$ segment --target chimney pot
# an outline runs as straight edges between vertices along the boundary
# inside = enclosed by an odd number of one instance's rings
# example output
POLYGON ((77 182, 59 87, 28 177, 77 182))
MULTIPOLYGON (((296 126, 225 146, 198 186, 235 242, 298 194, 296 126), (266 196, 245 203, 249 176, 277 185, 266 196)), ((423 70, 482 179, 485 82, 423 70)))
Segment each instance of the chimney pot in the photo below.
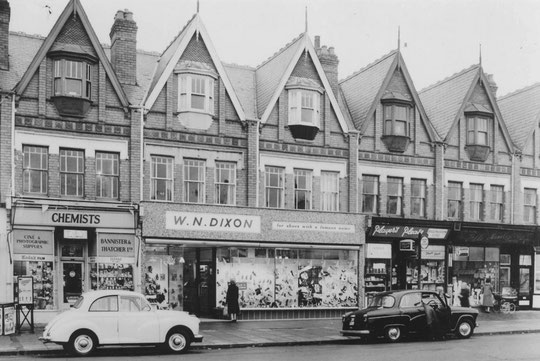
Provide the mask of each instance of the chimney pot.
POLYGON ((0 0, 0 70, 9 70, 9 30, 11 11, 9 2, 6 0, 0 0))
POLYGON ((328 50, 329 54, 334 55, 334 47, 329 47, 328 50))
POLYGON ((118 10, 116 14, 115 15, 115 20, 122 19, 124 18, 124 12, 122 10, 118 10))
POLYGON ((320 37, 321 36, 317 35, 315 37, 315 43, 314 45, 315 49, 319 49, 320 47, 320 37))

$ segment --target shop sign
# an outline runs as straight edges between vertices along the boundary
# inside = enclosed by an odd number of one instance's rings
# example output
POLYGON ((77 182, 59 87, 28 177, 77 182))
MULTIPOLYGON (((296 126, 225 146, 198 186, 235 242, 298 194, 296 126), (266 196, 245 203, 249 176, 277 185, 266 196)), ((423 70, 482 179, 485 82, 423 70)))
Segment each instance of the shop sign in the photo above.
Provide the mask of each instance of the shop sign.
POLYGON ((15 333, 16 319, 15 306, 5 306, 0 309, 0 335, 9 335, 15 333), (3 326, 3 331, 2 329, 3 326))
POLYGON ((429 238, 425 236, 423 236, 420 241, 421 248, 423 249, 427 249, 429 246, 429 238))
POLYGON ((293 222, 272 222, 272 229, 275 230, 298 231, 316 231, 321 232, 344 233, 355 233, 355 226, 346 224, 331 224, 315 223, 293 222))
POLYGON ((385 244, 370 243, 366 244, 366 257, 369 258, 390 259, 391 257, 391 244, 385 244))
POLYGON ((454 253, 456 257, 468 257, 469 255, 469 247, 454 247, 454 253))
POLYGON ((52 256, 54 254, 53 239, 53 233, 50 231, 28 230, 13 230, 13 253, 16 255, 48 255, 52 256))
POLYGON ((426 249, 422 249, 421 254, 422 259, 431 260, 444 260, 445 258, 445 247, 443 246, 430 245, 426 249))
POLYGON ((48 210, 44 211, 40 208, 18 208, 15 213, 15 219, 14 224, 19 225, 36 225, 78 227, 91 227, 114 228, 135 228, 134 217, 130 212, 103 212, 64 210, 48 210))
POLYGON ((135 236, 128 234, 100 233, 97 238, 97 255, 96 259, 98 263, 133 263, 135 256, 135 236))
POLYGON ((17 286, 18 294, 18 303, 21 305, 33 305, 34 303, 33 294, 34 296, 33 283, 33 276, 23 276, 18 278, 18 288, 17 286))
POLYGON ((247 290, 247 282, 239 282, 235 284, 237 285, 237 286, 240 291, 245 290, 247 290))
POLYGON ((20 261, 34 261, 49 262, 53 262, 54 260, 54 256, 52 255, 46 255, 18 254, 14 254, 13 256, 13 260, 20 261))
POLYGON ((371 235, 375 237, 381 237, 404 238, 414 238, 421 234, 427 234, 428 239, 445 239, 448 233, 447 229, 432 228, 416 227, 402 226, 380 225, 375 225, 371 235))
POLYGON ((227 232, 254 233, 261 233, 261 221, 260 216, 254 216, 226 214, 197 213, 166 211, 166 229, 175 230, 204 231, 227 232))

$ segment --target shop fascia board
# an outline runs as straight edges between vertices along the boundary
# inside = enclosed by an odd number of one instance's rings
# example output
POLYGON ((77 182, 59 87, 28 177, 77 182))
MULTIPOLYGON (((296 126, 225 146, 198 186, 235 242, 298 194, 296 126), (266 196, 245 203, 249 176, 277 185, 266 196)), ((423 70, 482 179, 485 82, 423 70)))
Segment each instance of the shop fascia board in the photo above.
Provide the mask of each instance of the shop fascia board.
POLYGON ((132 204, 116 203, 89 201, 54 200, 37 198, 13 197, 12 200, 12 206, 16 207, 37 206, 35 207, 62 208, 71 207, 75 208, 86 209, 90 208, 93 209, 112 210, 110 209, 127 210, 132 211, 137 209, 137 204, 132 204))
POLYGON ((344 244, 339 244, 327 245, 329 244, 299 243, 294 244, 288 243, 275 243, 253 242, 240 242, 218 241, 192 240, 157 238, 145 238, 145 243, 150 244, 168 244, 192 246, 190 245, 209 246, 248 247, 267 248, 294 249, 303 249, 307 248, 322 249, 336 249, 359 250, 363 244, 356 245, 344 244))

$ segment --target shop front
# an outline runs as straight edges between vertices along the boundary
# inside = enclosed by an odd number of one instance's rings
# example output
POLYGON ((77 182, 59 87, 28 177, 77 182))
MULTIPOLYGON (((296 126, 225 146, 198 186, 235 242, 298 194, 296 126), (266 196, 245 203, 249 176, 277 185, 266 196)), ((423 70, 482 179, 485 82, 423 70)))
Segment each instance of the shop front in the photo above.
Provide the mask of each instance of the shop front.
POLYGON ((137 273, 137 259, 139 244, 135 235, 135 212, 131 206, 114 206, 96 203, 88 204, 82 203, 31 201, 17 201, 13 204, 11 221, 12 225, 11 240, 14 285, 19 276, 32 276, 34 287, 34 309, 55 311, 69 308, 83 292, 98 289, 135 289, 137 273))
POLYGON ((415 289, 440 290, 447 291, 447 252, 448 238, 450 233, 449 224, 445 222, 423 222, 408 220, 396 220, 381 218, 372 218, 372 224, 367 235, 365 270, 365 292, 367 297, 375 293, 390 290, 415 289))
POLYGON ((202 317, 221 318, 229 281, 234 280, 239 288, 239 302, 243 319, 326 317, 340 316, 345 310, 357 308, 359 304, 359 256, 362 249, 364 231, 363 218, 356 215, 243 208, 235 208, 226 213, 224 207, 172 205, 166 208, 152 203, 144 203, 143 229, 144 245, 143 255, 144 282, 143 289, 148 299, 169 308, 188 311, 202 317))

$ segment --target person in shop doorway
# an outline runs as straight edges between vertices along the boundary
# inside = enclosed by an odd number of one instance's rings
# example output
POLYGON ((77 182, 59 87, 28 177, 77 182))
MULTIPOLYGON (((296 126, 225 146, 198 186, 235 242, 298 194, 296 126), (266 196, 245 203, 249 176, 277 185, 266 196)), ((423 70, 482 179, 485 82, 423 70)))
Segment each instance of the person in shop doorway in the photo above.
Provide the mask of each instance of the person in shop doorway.
POLYGON ((490 313, 490 310, 494 303, 493 291, 493 287, 491 283, 491 279, 487 278, 485 281, 484 285, 482 286, 481 293, 483 295, 482 300, 482 305, 484 308, 485 312, 490 313))
POLYGON ((231 279, 229 283, 226 295, 226 302, 228 310, 229 315, 231 322, 237 322, 237 316, 239 313, 239 300, 238 302, 239 294, 239 290, 234 279, 231 279))
POLYGON ((462 282, 459 296, 460 304, 461 307, 470 307, 470 304, 469 300, 470 294, 469 286, 466 282, 462 282))

